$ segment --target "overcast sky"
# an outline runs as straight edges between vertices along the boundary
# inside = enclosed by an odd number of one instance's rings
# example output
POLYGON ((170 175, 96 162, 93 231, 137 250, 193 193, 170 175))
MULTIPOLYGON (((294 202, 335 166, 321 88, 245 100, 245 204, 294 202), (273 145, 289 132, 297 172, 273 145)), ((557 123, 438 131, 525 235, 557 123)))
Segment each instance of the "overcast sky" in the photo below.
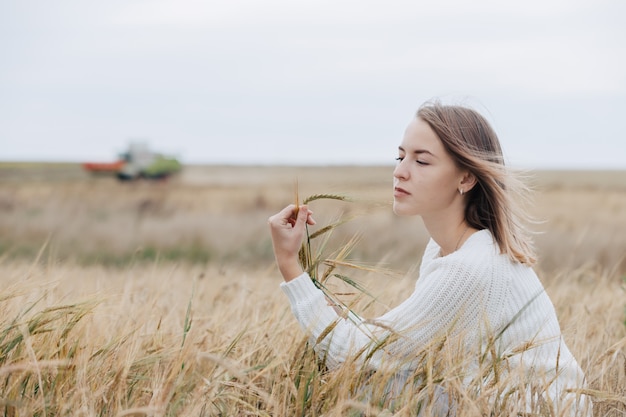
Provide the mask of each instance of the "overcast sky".
POLYGON ((405 127, 421 103, 437 96, 445 102, 464 103, 479 109, 494 125, 510 165, 532 168, 626 168, 626 3, 622 0, 530 0, 511 2, 496 0, 391 1, 291 0, 240 1, 150 0, 0 0, 0 160, 33 160, 74 161, 114 159, 132 140, 145 140, 156 150, 175 154, 187 163, 338 164, 393 163, 405 127))

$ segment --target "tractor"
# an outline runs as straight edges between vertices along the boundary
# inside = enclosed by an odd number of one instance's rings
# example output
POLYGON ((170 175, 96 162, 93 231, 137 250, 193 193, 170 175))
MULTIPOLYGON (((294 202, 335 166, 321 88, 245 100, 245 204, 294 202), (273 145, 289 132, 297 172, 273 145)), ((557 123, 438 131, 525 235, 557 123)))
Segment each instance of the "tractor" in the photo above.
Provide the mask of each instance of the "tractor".
POLYGON ((142 178, 149 179, 165 179, 181 170, 181 164, 176 158, 165 156, 161 154, 150 151, 148 147, 145 143, 131 143, 127 151, 120 154, 118 160, 113 162, 86 162, 82 164, 83 169, 93 174, 104 175, 115 175, 120 181, 128 181, 142 178))

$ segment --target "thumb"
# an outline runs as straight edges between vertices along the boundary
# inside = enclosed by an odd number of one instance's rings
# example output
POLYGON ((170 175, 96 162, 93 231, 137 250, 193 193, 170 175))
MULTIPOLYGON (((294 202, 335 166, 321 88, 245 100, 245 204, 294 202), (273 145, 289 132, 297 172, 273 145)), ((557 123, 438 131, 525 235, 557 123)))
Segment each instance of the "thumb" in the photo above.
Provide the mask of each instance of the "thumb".
POLYGON ((303 206, 299 206, 299 209, 296 221, 300 223, 306 223, 309 212, 308 207, 305 205, 301 205, 303 206))

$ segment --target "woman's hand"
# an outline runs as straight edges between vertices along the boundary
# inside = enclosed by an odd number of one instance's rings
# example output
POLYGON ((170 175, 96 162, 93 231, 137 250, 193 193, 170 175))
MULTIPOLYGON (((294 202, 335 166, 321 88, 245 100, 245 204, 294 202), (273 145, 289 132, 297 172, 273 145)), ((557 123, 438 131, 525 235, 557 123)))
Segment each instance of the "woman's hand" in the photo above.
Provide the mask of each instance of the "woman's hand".
POLYGON ((268 221, 270 229, 275 257, 280 271, 285 281, 289 281, 304 273, 298 261, 298 253, 305 235, 305 228, 306 224, 312 225, 317 224, 312 217, 312 212, 304 205, 297 210, 295 205, 291 204, 276 214, 270 217, 268 221))

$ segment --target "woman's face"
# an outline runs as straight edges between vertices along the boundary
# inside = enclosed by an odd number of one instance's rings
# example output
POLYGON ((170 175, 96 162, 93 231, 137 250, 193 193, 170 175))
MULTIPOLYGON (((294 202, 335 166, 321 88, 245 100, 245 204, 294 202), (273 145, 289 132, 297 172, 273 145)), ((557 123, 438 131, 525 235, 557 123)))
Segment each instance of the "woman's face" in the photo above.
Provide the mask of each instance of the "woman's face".
POLYGON ((445 149, 441 141, 428 124, 419 118, 414 118, 406 129, 403 139, 399 147, 398 162, 394 172, 394 196, 393 211, 398 215, 408 216, 413 215, 427 216, 434 214, 445 215, 453 206, 457 206, 462 199, 458 191, 464 174, 456 165, 452 158, 445 149))

